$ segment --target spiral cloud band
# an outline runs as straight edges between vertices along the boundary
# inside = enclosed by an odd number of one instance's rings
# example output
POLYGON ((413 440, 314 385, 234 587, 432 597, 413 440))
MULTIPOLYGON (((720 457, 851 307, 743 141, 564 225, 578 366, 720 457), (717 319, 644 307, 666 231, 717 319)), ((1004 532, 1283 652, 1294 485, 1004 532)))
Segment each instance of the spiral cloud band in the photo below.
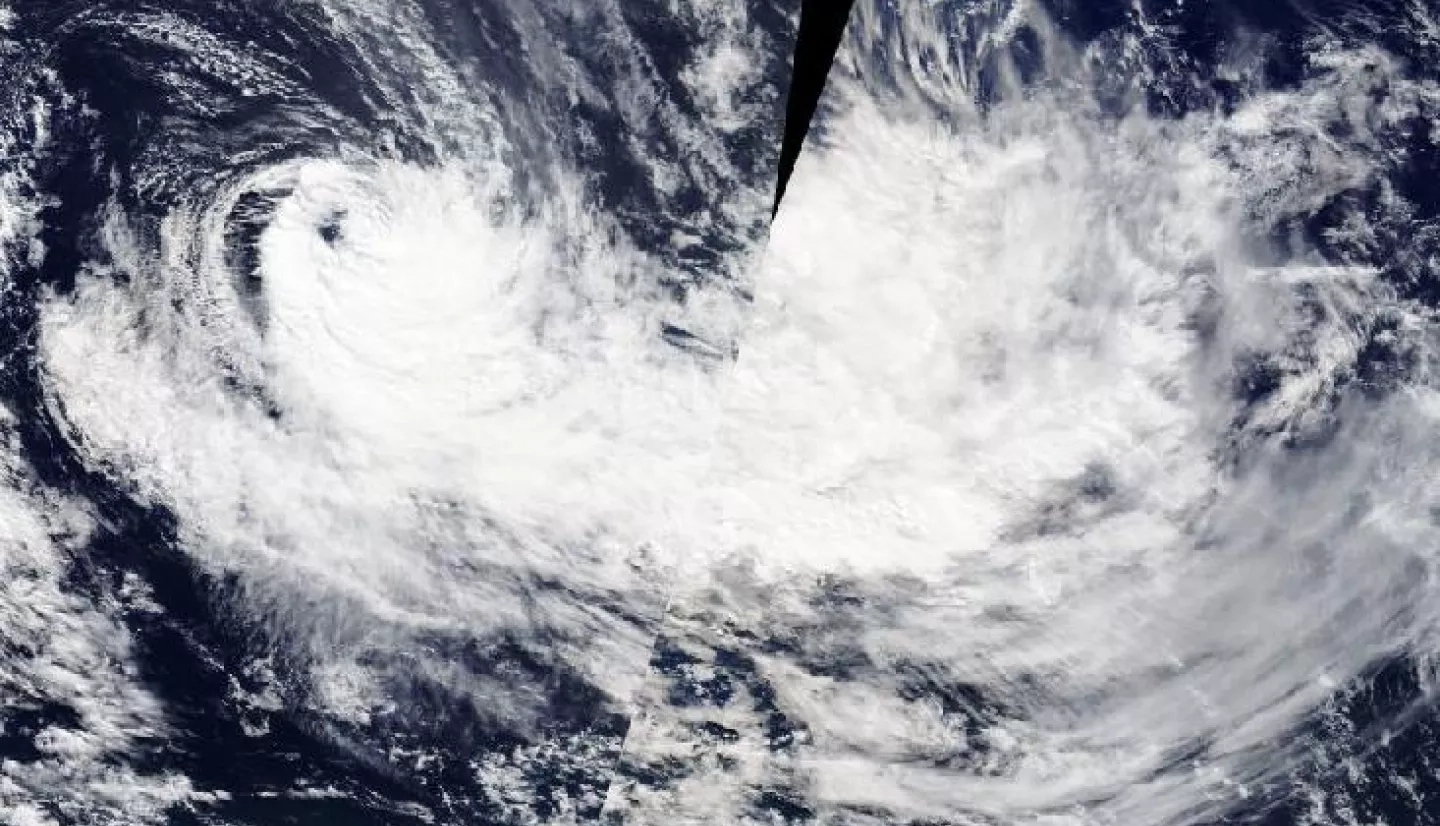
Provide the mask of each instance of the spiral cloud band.
POLYGON ((0 822, 8 825, 197 823, 1053 824, 1057 826, 1422 823, 1434 794, 1433 658, 1440 640, 1437 333, 1440 16, 1422 2, 1325 7, 858 0, 782 205, 770 223, 799 4, 753 0, 489 3, 477 0, 11 3, 1 14, 0 246, 0 571, 0 822))

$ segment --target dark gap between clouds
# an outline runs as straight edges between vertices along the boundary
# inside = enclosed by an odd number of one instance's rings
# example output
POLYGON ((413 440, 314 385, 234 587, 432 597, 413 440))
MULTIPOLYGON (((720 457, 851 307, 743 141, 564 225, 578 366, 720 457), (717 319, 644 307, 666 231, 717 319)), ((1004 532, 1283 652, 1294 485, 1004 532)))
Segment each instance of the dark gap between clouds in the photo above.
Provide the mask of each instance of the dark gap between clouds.
POLYGON ((853 0, 804 0, 787 105, 785 126, 775 200, 772 210, 772 217, 778 210, 816 109, 853 4, 853 0))

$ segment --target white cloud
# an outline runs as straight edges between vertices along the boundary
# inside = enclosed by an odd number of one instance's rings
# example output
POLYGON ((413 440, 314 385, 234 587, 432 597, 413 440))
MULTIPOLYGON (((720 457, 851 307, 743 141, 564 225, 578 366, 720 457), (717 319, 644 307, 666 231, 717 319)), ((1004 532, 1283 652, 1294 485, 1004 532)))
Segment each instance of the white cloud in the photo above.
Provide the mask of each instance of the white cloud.
MULTIPOLYGON (((687 781, 707 794, 616 793, 638 818, 684 822, 740 812, 763 784, 784 780, 816 806, 871 805, 919 816, 965 811, 1009 821, 1045 814, 1060 822, 1168 823, 1222 807, 1242 788, 1285 768, 1284 736, 1329 690, 1388 653, 1415 652, 1434 630, 1430 562, 1434 391, 1421 383, 1378 401, 1339 392, 1378 313, 1403 318, 1402 334, 1428 359, 1430 319, 1395 297, 1372 271, 1259 248, 1253 233, 1377 174, 1383 151, 1365 132, 1339 143, 1324 128, 1342 113, 1382 131, 1431 95, 1376 55, 1328 55, 1302 89, 1262 94, 1231 116, 1200 113, 1178 120, 1104 116, 1087 96, 1082 57, 1049 40, 1051 69, 1076 81, 1000 101, 982 118, 965 68, 927 74, 904 94, 849 78, 831 87, 841 112, 802 161, 758 273, 753 307, 704 294, 682 311, 656 295, 656 262, 628 247, 563 169, 546 202, 525 203, 497 149, 429 168, 355 156, 271 168, 167 217, 160 250, 136 249, 117 210, 106 237, 126 283, 91 277, 72 297, 49 300, 42 346, 50 394, 83 435, 82 454, 179 516, 185 545, 205 565, 241 574, 248 608, 311 657, 322 714, 360 724, 393 702, 380 653, 406 652, 415 670, 522 728, 532 727, 537 700, 417 647, 428 632, 481 636, 504 628, 560 630, 554 654, 645 715, 625 746, 635 761, 680 752, 702 712, 664 708, 663 680, 644 669, 662 613, 701 649, 849 618, 835 637, 801 638, 790 653, 750 652, 778 707, 807 728, 795 745, 770 753, 752 708, 717 711, 739 732, 729 774, 687 781), (262 240, 266 329, 248 327, 219 250, 223 217, 245 187, 289 190, 262 240), (743 332, 738 363, 708 364, 661 343, 659 325, 676 319, 743 332), (938 697, 902 697, 906 669, 919 667, 941 684, 974 685, 1000 708, 973 733, 938 697), (1237 432, 1236 362, 1258 354, 1275 360, 1278 386, 1237 432), (863 657, 849 678, 818 677, 796 662, 844 643, 863 657), (1315 432, 1336 397, 1339 429, 1308 452, 1280 449, 1276 433, 1315 432), (854 579, 862 601, 829 609, 812 603, 816 579, 854 579), (1379 73, 1394 91, 1377 103, 1367 83, 1379 73), (237 374, 281 413, 226 383, 237 374), (1198 748, 1199 766, 1171 764, 1198 748)), ((921 44, 941 37, 922 14, 902 33, 921 44)), ((428 111, 450 130, 471 110, 448 103, 428 111)), ((508 764, 485 769, 523 787, 508 764)))

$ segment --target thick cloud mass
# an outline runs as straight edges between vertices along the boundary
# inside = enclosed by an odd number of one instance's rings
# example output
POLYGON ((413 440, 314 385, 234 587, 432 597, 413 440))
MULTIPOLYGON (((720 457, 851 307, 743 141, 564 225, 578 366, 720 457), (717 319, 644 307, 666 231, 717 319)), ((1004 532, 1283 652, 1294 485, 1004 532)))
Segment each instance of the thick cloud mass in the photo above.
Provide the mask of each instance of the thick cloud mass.
POLYGON ((20 2, 7 14, 0 240, 6 246, 0 476, 0 823, 520 823, 1125 824, 1421 822, 1427 797, 1437 538, 1433 144, 1440 42, 1427 9, 1262 10, 858 2, 776 222, 770 219, 797 8, 763 2, 536 4, 341 2, 154 6, 116 1, 80 8, 20 2))

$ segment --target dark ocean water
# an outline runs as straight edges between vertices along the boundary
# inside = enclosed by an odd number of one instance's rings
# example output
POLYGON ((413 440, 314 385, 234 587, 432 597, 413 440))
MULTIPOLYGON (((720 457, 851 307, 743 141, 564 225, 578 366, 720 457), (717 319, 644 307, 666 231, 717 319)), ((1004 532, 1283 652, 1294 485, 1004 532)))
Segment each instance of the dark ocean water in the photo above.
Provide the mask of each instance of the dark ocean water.
MULTIPOLYGON (((238 2, 11 2, 2 38, 0 404, 9 497, 0 504, 0 560, 12 585, 0 591, 0 824, 814 823, 837 824, 1407 824, 1440 821, 1432 669, 1438 608, 1429 403, 1439 229, 1440 11, 1422 3, 982 3, 859 2, 768 254, 797 2, 238 2), (1144 324, 1190 342, 1181 357, 1136 332, 1098 377, 1136 368, 1165 403, 1195 412, 1199 437, 1102 412, 1042 370, 1004 428, 982 431, 950 477, 926 464, 938 441, 856 451, 818 517, 785 487, 852 445, 968 420, 1030 362, 1107 350, 1132 292, 1144 324), (959 288, 950 327, 1025 331, 1027 278, 1049 271, 1100 275, 1055 289, 1092 315, 1033 323, 1045 345, 1008 345, 981 380, 910 361, 904 345, 959 288), (849 307, 796 347, 763 344, 783 323, 747 309, 768 283, 819 261, 774 307, 849 307), (712 391, 737 403, 716 413, 705 390, 757 341, 760 386, 712 391), (1130 472, 1127 458, 1147 448, 1180 469, 1206 463, 1209 482, 1130 472), (1094 433, 1133 432, 1125 453, 1028 413, 1047 404, 1094 433), (1084 216, 1073 253, 1047 210, 1072 195, 1084 216), (1215 276, 1242 258, 1247 272, 1282 273, 1277 294, 1215 276), (967 187, 1043 156, 1042 170, 975 194, 967 187), (869 496, 911 519, 887 545, 869 496), (909 369, 922 378, 882 410, 863 407, 909 369), (842 269, 893 239, 895 253, 861 278, 842 269), (985 278, 950 273, 929 249, 956 250, 985 278), (1004 511, 985 547, 962 527, 989 524, 975 501, 1004 511), (518 274, 473 294, 468 285, 513 260, 518 274), (1116 298, 1105 272, 1144 272, 1116 298), (1157 272, 1209 280, 1168 292, 1157 272), (1020 235, 987 231, 989 208, 1020 235), (1176 241, 1110 243, 1133 232, 1176 241)), ((1151 409, 1124 384, 1117 411, 1151 409)))

